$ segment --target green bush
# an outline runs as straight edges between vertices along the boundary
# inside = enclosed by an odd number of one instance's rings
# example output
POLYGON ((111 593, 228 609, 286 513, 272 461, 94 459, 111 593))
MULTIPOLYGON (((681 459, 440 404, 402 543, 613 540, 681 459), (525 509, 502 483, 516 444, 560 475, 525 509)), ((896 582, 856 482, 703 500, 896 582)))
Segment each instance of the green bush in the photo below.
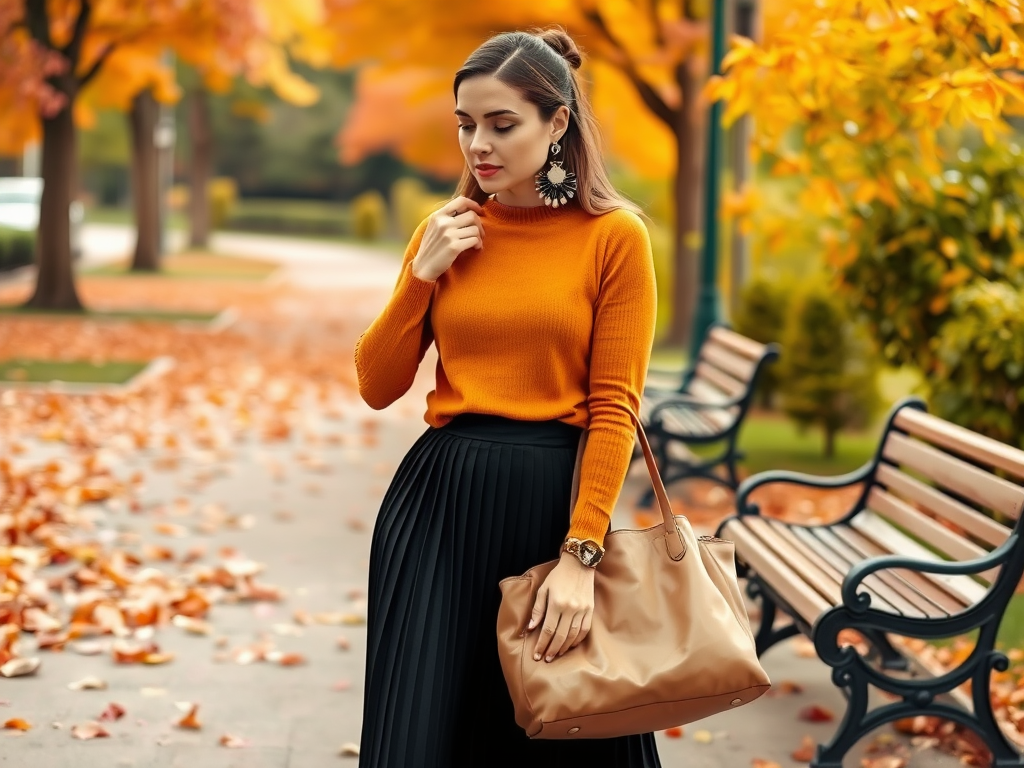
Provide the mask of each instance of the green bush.
POLYGON ((0 227, 0 271, 9 270, 28 265, 34 262, 35 238, 35 233, 3 227, 0 227))
POLYGON ((207 191, 210 214, 210 224, 212 229, 222 229, 230 217, 238 201, 238 189, 234 178, 224 177, 210 179, 207 186, 207 191))
POLYGON ((335 202, 283 199, 241 199, 224 228, 235 230, 287 234, 335 236, 349 235, 351 231, 348 206, 335 202))
POLYGON ((821 280, 812 280, 803 286, 795 297, 785 323, 782 337, 783 351, 779 361, 779 370, 782 386, 782 406, 786 413, 803 428, 814 426, 822 428, 824 439, 824 456, 833 456, 835 435, 841 428, 866 426, 882 403, 878 387, 878 367, 872 346, 863 330, 853 322, 845 305, 833 288, 821 280))
POLYGON ((839 267, 851 304, 864 317, 884 357, 894 365, 915 364, 928 380, 934 378, 936 361, 930 342, 955 315, 952 305, 955 294, 975 282, 1006 281, 1024 288, 1024 156, 1016 145, 1000 143, 972 154, 961 149, 961 158, 927 187, 899 186, 899 206, 893 209, 881 202, 858 208, 860 216, 851 235, 849 259, 839 267))
MULTIPOLYGON (((777 342, 781 344, 787 310, 791 302, 794 286, 792 281, 778 279, 773 281, 761 276, 747 282, 741 291, 739 305, 730 323, 737 332, 762 343, 777 342)), ((758 386, 758 395, 763 406, 771 407, 779 385, 778 365, 766 365, 760 374, 758 386)))
POLYGON ((387 207, 383 196, 375 190, 365 192, 353 199, 351 212, 353 233, 356 237, 366 240, 375 240, 381 237, 384 232, 387 220, 387 207))
POLYGON ((999 440, 1024 448, 1024 310, 1024 294, 1018 289, 1004 282, 975 283, 953 299, 954 318, 945 323, 931 345, 937 364, 931 384, 931 409, 942 417, 999 440))

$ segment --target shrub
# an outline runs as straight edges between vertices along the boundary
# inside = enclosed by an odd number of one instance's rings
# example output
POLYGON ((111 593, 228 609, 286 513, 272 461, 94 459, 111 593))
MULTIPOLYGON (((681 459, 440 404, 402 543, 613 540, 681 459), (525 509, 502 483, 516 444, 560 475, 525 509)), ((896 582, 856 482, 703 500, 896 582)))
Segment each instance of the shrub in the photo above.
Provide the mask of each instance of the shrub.
MULTIPOLYGON (((786 280, 770 280, 761 276, 747 282, 741 293, 738 307, 731 324, 737 332, 762 343, 781 342, 785 323, 787 309, 792 299, 793 283, 786 280)), ((763 369, 759 378, 758 393, 762 405, 770 408, 779 385, 778 365, 768 365, 763 369)))
POLYGON ((932 350, 936 360, 936 370, 931 382, 931 404, 934 411, 942 417, 999 440, 1024 448, 1024 310, 1024 297, 1020 290, 1004 282, 979 282, 960 292, 953 300, 954 317, 943 325, 940 334, 932 341, 932 350))
POLYGON ((884 358, 897 365, 915 364, 929 381, 935 377, 935 359, 931 344, 945 323, 954 318, 953 297, 974 282, 1005 281, 1024 288, 1024 156, 1016 145, 1000 143, 972 154, 963 148, 959 160, 928 186, 902 186, 896 208, 877 202, 857 208, 859 215, 845 262, 838 265, 851 304, 866 320, 884 358))
POLYGON ((9 270, 28 265, 34 262, 35 238, 35 233, 3 227, 0 227, 0 271, 9 270))
POLYGON ((211 229, 222 229, 232 214, 238 201, 238 191, 236 182, 233 178, 225 177, 212 178, 208 183, 207 192, 209 200, 211 229))
POLYGON ((778 363, 783 392, 782 403, 784 411, 802 427, 819 426, 824 433, 824 456, 833 456, 835 435, 841 428, 865 426, 877 411, 880 401, 877 378, 878 370, 873 348, 863 330, 854 324, 842 300, 830 286, 821 280, 811 280, 797 293, 785 323, 782 339, 783 352, 778 363))
POLYGON ((375 190, 370 190, 354 198, 351 211, 353 234, 360 239, 371 240, 378 239, 384 233, 387 217, 387 208, 383 196, 375 190))

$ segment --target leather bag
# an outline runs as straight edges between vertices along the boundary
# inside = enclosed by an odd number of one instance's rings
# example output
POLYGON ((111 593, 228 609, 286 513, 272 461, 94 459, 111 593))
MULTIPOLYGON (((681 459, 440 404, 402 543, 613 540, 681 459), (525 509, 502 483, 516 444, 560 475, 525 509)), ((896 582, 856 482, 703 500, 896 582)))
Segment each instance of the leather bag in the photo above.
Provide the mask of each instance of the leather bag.
MULTIPOLYGON (((580 644, 549 663, 532 659, 539 627, 523 637, 540 587, 559 560, 544 563, 500 582, 502 597, 496 625, 501 666, 515 709, 516 722, 532 738, 555 739, 607 738, 660 730, 688 723, 753 701, 770 688, 770 680, 760 664, 738 582, 732 542, 708 536, 696 537, 687 519, 673 513, 643 428, 635 418, 638 436, 662 514, 663 523, 645 530, 618 530, 606 534, 604 555, 595 572, 595 607, 590 632, 580 644)), ((575 507, 586 432, 580 442, 573 479, 571 509, 575 507)))

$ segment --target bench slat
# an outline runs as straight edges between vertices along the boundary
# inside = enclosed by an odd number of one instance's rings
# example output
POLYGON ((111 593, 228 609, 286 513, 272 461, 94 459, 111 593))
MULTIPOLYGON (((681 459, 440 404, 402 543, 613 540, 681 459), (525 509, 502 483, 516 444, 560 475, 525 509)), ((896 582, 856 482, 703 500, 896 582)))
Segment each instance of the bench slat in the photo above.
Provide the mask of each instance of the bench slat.
POLYGON ((705 436, 719 431, 717 425, 710 423, 699 417, 693 409, 681 406, 677 408, 665 408, 660 412, 659 417, 663 426, 668 432, 679 435, 686 435, 691 434, 705 436))
MULTIPOLYGON (((797 536, 797 526, 787 524, 778 520, 771 520, 770 525, 779 536, 787 540, 795 547, 818 561, 820 567, 828 569, 830 576, 841 588, 851 565, 826 546, 812 537, 808 540, 797 536)), ((871 595, 871 604, 877 607, 889 606, 893 612, 914 618, 927 618, 934 614, 935 608, 931 604, 918 605, 919 601, 908 600, 896 590, 891 587, 878 573, 874 573, 864 580, 864 585, 871 595)))
MULTIPOLYGON (((936 562, 947 562, 899 531, 869 510, 865 510, 850 519, 850 525, 890 552, 915 559, 936 562)), ((944 587, 969 604, 975 604, 985 597, 987 590, 968 576, 964 575, 932 574, 925 574, 928 578, 941 583, 944 587)))
POLYGON ((697 379, 703 379, 726 394, 730 398, 741 398, 747 391, 749 384, 738 380, 707 362, 701 362, 696 366, 695 373, 697 379))
MULTIPOLYGON (((867 503, 869 508, 893 523, 904 528, 951 558, 960 561, 975 559, 986 555, 987 551, 966 539, 915 509, 903 501, 876 486, 870 491, 867 503)), ((998 576, 999 568, 978 574, 991 583, 998 576)))
MULTIPOLYGON (((929 575, 906 569, 893 569, 887 572, 896 576, 909 587, 914 589, 950 614, 958 613, 971 603, 948 589, 945 585, 931 579, 929 575)), ((857 561, 868 558, 888 555, 890 552, 856 530, 847 526, 837 526, 831 531, 835 536, 858 553, 857 561)))
POLYGON ((712 340, 744 357, 754 360, 761 358, 766 350, 766 345, 760 343, 726 328, 719 326, 712 329, 708 335, 708 339, 712 340))
MULTIPOLYGON (((797 537, 792 526, 776 520, 769 521, 762 518, 748 518, 749 523, 757 519, 767 524, 772 531, 781 538, 787 541, 790 546, 814 561, 821 570, 827 572, 839 591, 849 568, 826 547, 820 544, 810 543, 797 537)), ((916 605, 900 596, 875 574, 865 580, 865 585, 872 595, 873 605, 882 609, 888 606, 893 613, 915 618, 925 618, 929 615, 916 605)), ((841 603, 841 590, 837 598, 837 604, 841 603)))
POLYGON ((1010 482, 933 447, 892 431, 886 440, 882 455, 887 459, 909 467, 957 494, 1016 519, 1020 514, 1021 506, 1024 501, 1024 489, 1010 482))
POLYGON ((714 386, 709 382, 699 377, 692 378, 688 385, 687 392, 696 398, 702 401, 713 404, 722 403, 730 399, 728 395, 718 388, 714 386))
POLYGON ((768 523, 766 519, 756 516, 750 516, 743 521, 748 529, 760 540, 762 547, 769 549, 788 565, 787 567, 833 605, 841 602, 841 593, 839 585, 830 575, 827 568, 820 568, 807 553, 794 547, 777 533, 768 523))
POLYGON ((736 354, 725 347, 710 341, 700 353, 703 359, 740 381, 749 382, 752 378, 756 369, 756 362, 736 354))
POLYGON ((898 470, 891 465, 883 463, 877 468, 876 479, 908 501, 922 506, 939 516, 957 525, 993 547, 1001 545, 1009 536, 1011 530, 990 517, 975 510, 932 487, 898 470))
MULTIPOLYGON (((1017 477, 1024 478, 1024 452, 1018 449, 916 409, 904 408, 897 413, 894 422, 899 428, 944 448, 969 457, 981 463, 1010 472, 1017 477)), ((1015 518, 1021 511, 1019 506, 1015 518)))
MULTIPOLYGON (((962 609, 963 605, 945 592, 918 575, 916 587, 910 580, 901 577, 901 571, 886 570, 874 574, 897 593, 930 616, 938 618, 944 618, 962 609)), ((829 550, 845 564, 847 572, 854 564, 882 552, 878 547, 869 552, 854 546, 837 533, 842 532, 850 533, 844 526, 833 527, 827 526, 808 528, 793 527, 794 534, 799 537, 829 550)))
POLYGON ((809 624, 813 624, 817 617, 830 608, 829 603, 794 573, 787 564, 770 551, 765 549, 757 538, 751 531, 734 519, 725 525, 723 536, 734 542, 737 557, 754 569, 758 574, 764 577, 789 605, 796 612, 809 624))

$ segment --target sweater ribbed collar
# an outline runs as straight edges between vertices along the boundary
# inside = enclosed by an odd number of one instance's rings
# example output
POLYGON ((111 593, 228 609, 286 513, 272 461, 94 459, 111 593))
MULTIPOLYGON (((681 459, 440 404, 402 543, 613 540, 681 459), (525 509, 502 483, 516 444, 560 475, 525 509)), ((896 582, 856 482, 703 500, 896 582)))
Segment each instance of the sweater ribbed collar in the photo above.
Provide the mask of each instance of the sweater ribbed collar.
POLYGON ((575 208, 575 204, 553 208, 545 204, 531 207, 519 207, 506 205, 499 202, 493 197, 486 199, 483 207, 487 215, 497 220, 516 224, 525 223, 535 223, 551 219, 564 213, 571 208, 575 208))

